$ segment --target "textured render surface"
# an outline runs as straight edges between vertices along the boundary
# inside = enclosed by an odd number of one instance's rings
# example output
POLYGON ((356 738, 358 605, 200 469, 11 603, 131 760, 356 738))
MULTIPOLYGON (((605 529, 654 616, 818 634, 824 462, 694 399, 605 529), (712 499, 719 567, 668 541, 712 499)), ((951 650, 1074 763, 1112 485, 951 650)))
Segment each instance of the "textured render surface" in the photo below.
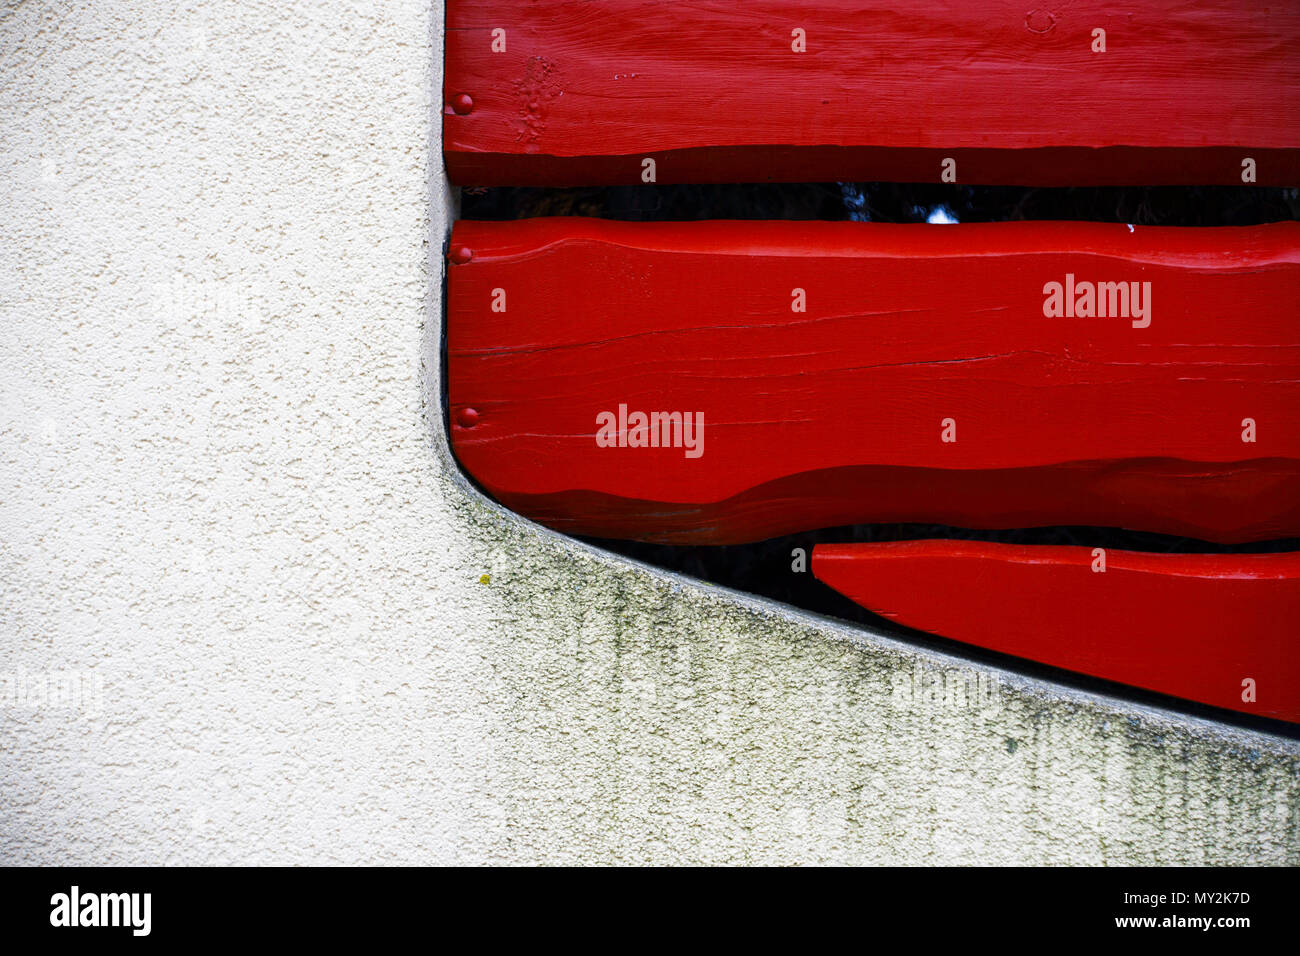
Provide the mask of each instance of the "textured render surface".
POLYGON ((417 1, 174 4, 118 1, 75 5, 27 2, 0 6, 0 692, 0 863, 147 863, 588 861, 915 862, 1300 862, 1300 744, 1058 690, 616 562, 511 518, 464 486, 449 463, 437 406, 440 256, 447 215, 436 122, 441 15, 417 1))

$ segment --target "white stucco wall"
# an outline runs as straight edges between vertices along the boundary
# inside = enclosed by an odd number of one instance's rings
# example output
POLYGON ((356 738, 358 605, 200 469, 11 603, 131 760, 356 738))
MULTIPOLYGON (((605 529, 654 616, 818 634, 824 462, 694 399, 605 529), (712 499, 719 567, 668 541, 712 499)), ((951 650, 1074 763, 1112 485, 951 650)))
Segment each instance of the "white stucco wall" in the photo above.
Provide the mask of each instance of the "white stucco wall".
POLYGON ((441 244, 449 215, 439 151, 441 13, 421 0, 27 2, 0 4, 0 673, 0 863, 187 863, 641 861, 856 862, 1300 862, 1300 744, 1005 676, 981 707, 916 692, 916 681, 1000 681, 997 675, 859 631, 612 561, 504 514, 467 488, 449 463, 437 403, 441 244))

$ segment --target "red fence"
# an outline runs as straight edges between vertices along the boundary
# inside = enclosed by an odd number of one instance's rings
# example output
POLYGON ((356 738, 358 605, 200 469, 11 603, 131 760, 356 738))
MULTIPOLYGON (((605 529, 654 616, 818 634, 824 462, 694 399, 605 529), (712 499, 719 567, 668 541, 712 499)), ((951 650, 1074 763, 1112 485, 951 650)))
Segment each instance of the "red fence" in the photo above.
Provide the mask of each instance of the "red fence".
MULTIPOLYGON (((502 503, 564 532, 672 543, 725 544, 863 522, 922 522, 981 528, 1081 525, 1129 528, 1231 544, 1300 535, 1300 223, 1191 229, 1052 222, 949 226, 766 222, 622 223, 583 219, 457 223, 449 249, 448 380, 452 446, 465 469, 502 503)), ((1093 0, 1037 11, 1003 0, 962 3, 753 2, 504 0, 491 4, 449 2, 444 137, 448 173, 460 185, 851 180, 1048 184, 1300 184, 1300 7, 1225 0, 1151 0, 1132 9, 1093 0)), ((819 545, 812 556, 815 575, 859 603, 899 622, 1019 656, 1234 710, 1300 722, 1300 566, 1295 555, 1186 555, 929 541, 892 545, 819 545)))

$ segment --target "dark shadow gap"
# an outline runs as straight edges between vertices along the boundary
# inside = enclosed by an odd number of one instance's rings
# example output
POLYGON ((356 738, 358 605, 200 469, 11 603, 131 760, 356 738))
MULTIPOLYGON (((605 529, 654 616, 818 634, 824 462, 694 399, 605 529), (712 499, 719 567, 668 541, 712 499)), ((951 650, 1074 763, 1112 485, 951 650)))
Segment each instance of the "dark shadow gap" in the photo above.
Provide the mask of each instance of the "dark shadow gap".
POLYGON ((924 183, 800 183, 792 184, 650 185, 550 189, 535 187, 467 188, 461 191, 463 219, 502 220, 548 216, 582 216, 632 221, 687 221, 713 219, 827 220, 831 221, 924 222, 941 214, 960 223, 1026 220, 1074 220, 1172 226, 1253 225, 1300 218, 1300 189, 1252 186, 1165 187, 1003 187, 924 183))

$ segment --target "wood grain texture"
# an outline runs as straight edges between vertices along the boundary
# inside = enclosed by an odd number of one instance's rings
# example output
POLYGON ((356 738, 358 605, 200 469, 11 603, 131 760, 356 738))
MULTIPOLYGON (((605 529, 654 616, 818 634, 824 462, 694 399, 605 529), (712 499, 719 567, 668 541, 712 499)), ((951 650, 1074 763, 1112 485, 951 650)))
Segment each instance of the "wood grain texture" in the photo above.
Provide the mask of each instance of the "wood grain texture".
POLYGON ((953 226, 763 222, 627 223, 566 218, 455 224, 449 265, 448 384, 453 448, 467 471, 506 506, 566 532, 677 543, 734 543, 815 528, 865 522, 930 522, 969 527, 1117 526, 1232 543, 1300 534, 1300 224, 1204 229, 1045 222, 953 226), (1131 318, 1046 317, 1043 288, 1069 274, 1083 280, 1149 283, 1149 326, 1135 329, 1131 318), (633 410, 700 413, 704 421, 702 455, 689 458, 683 447, 598 447, 598 416, 624 405, 633 410), (793 289, 804 289, 806 312, 793 312, 793 289), (953 419, 956 442, 944 442, 944 419, 953 419), (1255 442, 1242 442, 1247 418, 1255 422, 1255 442))
POLYGON ((928 540, 904 542, 815 546, 810 567, 819 579, 864 607, 904 625, 1023 658, 1236 711, 1300 723, 1300 555, 1149 554, 1111 550, 1105 553, 1105 572, 1094 572, 1097 559, 1091 549, 1065 546, 1025 546, 976 542, 928 540), (1254 681, 1254 701, 1243 700, 1245 679, 1254 681))
POLYGON ((958 183, 1050 185, 1129 184, 1241 184, 1243 157, 1255 158, 1260 184, 1300 184, 1300 116, 1294 106, 1300 82, 1300 6, 1259 0, 1151 0, 1126 6, 1091 0, 1041 7, 1010 0, 892 0, 888 2, 749 0, 743 4, 694 0, 604 0, 590 4, 564 0, 448 0, 443 148, 451 181, 465 185, 574 185, 641 182, 643 157, 656 159, 657 182, 813 181, 940 181, 941 159, 953 157, 958 183), (1106 53, 1092 52, 1094 29, 1106 30, 1106 53), (806 52, 793 52, 792 30, 805 30, 806 52), (505 51, 493 52, 493 30, 505 30, 505 51))

